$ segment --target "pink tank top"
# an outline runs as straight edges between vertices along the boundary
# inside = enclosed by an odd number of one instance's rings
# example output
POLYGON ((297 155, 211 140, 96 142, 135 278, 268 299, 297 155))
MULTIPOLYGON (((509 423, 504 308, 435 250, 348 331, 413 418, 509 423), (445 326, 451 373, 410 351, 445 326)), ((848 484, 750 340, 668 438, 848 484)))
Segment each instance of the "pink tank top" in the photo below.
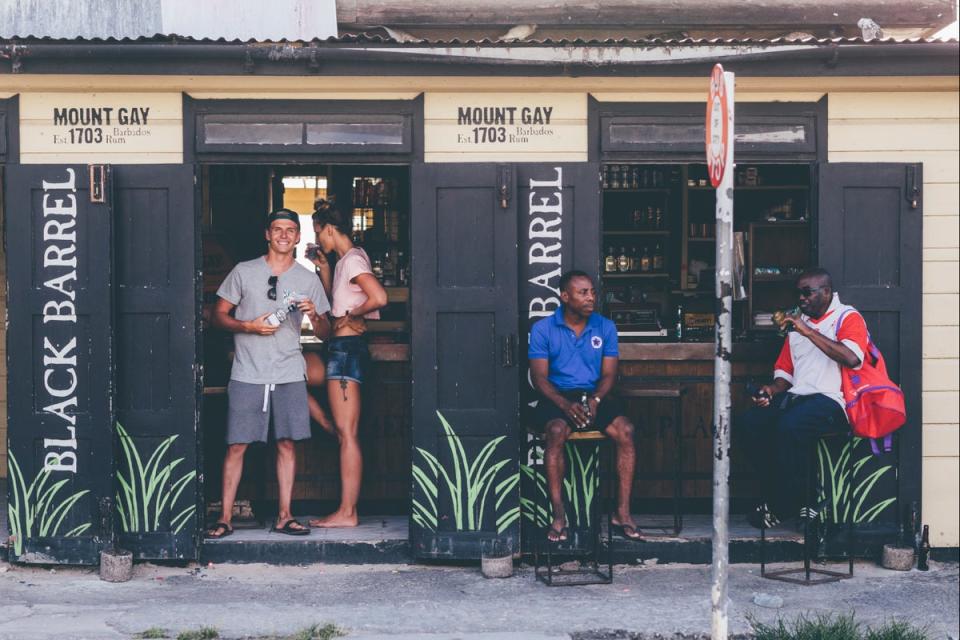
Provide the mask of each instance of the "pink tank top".
MULTIPOLYGON (((337 261, 334 272, 332 286, 332 316, 341 317, 351 310, 367 302, 367 296, 359 285, 351 282, 352 279, 363 273, 373 273, 369 258, 365 251, 357 246, 348 251, 337 261)), ((364 315, 368 319, 380 319, 379 309, 364 315)))

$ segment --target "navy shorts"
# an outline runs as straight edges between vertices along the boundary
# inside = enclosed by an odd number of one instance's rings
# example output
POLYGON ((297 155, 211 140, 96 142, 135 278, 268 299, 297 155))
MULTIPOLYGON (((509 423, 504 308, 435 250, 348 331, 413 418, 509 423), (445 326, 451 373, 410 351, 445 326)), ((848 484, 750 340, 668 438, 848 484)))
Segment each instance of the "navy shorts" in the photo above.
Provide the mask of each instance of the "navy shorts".
MULTIPOLYGON (((547 398, 540 396, 534 412, 534 425, 538 431, 543 432, 548 422, 557 419, 563 419, 573 431, 578 431, 576 427, 556 404, 547 398)), ((600 403, 598 407, 598 413, 587 430, 597 430, 604 431, 617 417, 625 415, 620 401, 612 395, 607 395, 600 403)), ((561 395, 570 401, 579 402, 583 392, 592 395, 592 390, 560 390, 561 395)))
POLYGON ((328 380, 346 380, 362 384, 364 371, 370 356, 365 338, 361 336, 342 336, 328 339, 326 370, 326 376, 328 380))

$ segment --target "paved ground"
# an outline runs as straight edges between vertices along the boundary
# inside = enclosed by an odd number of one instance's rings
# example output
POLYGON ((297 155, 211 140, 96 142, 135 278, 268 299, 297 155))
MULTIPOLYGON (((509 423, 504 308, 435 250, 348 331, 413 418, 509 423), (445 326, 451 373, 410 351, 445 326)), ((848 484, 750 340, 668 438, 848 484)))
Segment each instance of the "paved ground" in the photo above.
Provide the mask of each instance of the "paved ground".
MULTIPOLYGON (((148 628, 159 627, 176 632, 208 626, 216 627, 224 638, 246 638, 291 633, 317 623, 334 623, 349 631, 349 638, 464 640, 545 640, 629 637, 614 630, 642 633, 643 637, 706 634, 709 630, 709 566, 675 565, 620 567, 611 586, 548 588, 535 582, 530 568, 520 568, 512 579, 485 580, 476 568, 397 565, 323 565, 284 567, 261 565, 232 565, 173 567, 138 564, 133 581, 121 584, 104 583, 92 570, 27 568, 0 563, 0 638, 14 640, 47 638, 96 640, 128 638, 148 628)), ((895 617, 928 626, 933 638, 959 637, 958 569, 956 564, 936 564, 931 572, 896 573, 861 562, 852 580, 813 587, 795 586, 761 579, 752 565, 734 565, 730 592, 731 632, 746 633, 748 615, 767 622, 781 615, 790 619, 803 612, 856 612, 858 619, 873 624, 895 617), (783 598, 783 609, 761 608, 752 602, 758 591, 783 598)))

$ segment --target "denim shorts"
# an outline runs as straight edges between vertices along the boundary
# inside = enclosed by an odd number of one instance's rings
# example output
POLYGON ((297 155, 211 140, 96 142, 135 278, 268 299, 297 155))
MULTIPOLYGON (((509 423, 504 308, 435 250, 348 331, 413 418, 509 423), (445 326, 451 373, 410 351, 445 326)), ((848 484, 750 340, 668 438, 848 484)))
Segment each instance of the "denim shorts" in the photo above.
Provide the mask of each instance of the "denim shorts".
POLYGON ((328 380, 345 380, 352 381, 362 384, 363 380, 363 373, 369 357, 368 349, 365 338, 361 336, 344 336, 329 338, 328 343, 326 369, 326 376, 328 380))

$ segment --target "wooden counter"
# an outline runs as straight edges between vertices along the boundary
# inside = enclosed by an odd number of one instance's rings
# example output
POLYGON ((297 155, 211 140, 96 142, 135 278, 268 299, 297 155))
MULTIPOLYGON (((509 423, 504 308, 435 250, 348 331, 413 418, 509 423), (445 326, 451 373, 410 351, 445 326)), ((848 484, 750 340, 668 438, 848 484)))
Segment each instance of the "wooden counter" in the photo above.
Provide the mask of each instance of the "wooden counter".
MULTIPOLYGON (((715 352, 715 346, 713 342, 675 342, 653 343, 619 342, 620 361, 713 361, 715 352)), ((780 347, 780 342, 743 342, 734 344, 732 355, 732 361, 745 361, 768 360, 772 363, 776 357, 780 347)))

